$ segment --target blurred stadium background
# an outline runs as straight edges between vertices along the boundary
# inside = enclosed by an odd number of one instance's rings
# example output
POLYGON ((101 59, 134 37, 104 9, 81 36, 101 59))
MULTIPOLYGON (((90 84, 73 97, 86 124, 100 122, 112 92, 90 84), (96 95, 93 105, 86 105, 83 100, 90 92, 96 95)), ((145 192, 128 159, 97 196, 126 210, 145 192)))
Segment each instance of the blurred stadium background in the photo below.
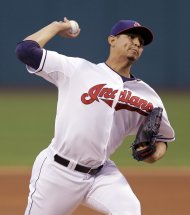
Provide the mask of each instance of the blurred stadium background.
MULTIPOLYGON (((133 68, 134 75, 149 83, 160 95, 166 107, 170 121, 176 133, 176 141, 170 145, 167 155, 160 161, 151 167, 143 162, 137 162, 132 159, 129 146, 134 137, 128 138, 112 157, 119 167, 123 168, 130 173, 130 168, 137 169, 140 174, 128 174, 129 179, 141 198, 146 215, 155 214, 169 215, 188 214, 189 184, 189 175, 182 176, 179 172, 185 169, 189 173, 190 162, 189 126, 190 116, 190 62, 189 45, 190 31, 189 24, 190 16, 189 12, 190 0, 180 0, 166 1, 136 0, 132 1, 126 0, 68 0, 58 0, 54 1, 46 0, 30 0, 8 1, 2 0, 0 10, 0 24, 1 28, 0 41, 1 46, 0 57, 0 171, 0 214, 7 215, 13 215, 22 214, 25 204, 28 188, 28 183, 31 166, 37 154, 50 143, 54 130, 54 122, 57 98, 57 91, 55 87, 39 77, 28 74, 23 64, 18 61, 15 55, 15 49, 16 43, 54 20, 63 20, 64 16, 78 21, 81 28, 81 34, 79 38, 72 40, 56 37, 45 47, 70 56, 78 56, 96 63, 104 61, 108 55, 107 37, 113 24, 120 19, 133 19, 151 28, 154 33, 154 41, 150 46, 146 47, 140 61, 135 64, 133 68), (149 172, 149 168, 162 169, 167 173, 170 167, 174 170, 169 179, 161 175, 149 172), (158 198, 154 203, 151 198, 155 193, 155 183, 161 192, 162 198, 158 194, 158 198), (141 171, 145 172, 146 181, 142 182, 143 176, 141 171), (150 209, 150 200, 152 205, 152 211, 148 212, 146 210, 150 209), (148 180, 152 181, 152 189, 148 180), (149 176, 156 175, 154 179, 149 176), (148 200, 144 197, 147 193, 148 200), (169 199, 172 204, 167 204, 169 199), (21 181, 20 175, 24 176, 21 181), (180 191, 181 195, 177 196, 180 191)), ((86 214, 79 212, 75 214, 86 214)), ((85 213, 90 215, 89 211, 85 213)))

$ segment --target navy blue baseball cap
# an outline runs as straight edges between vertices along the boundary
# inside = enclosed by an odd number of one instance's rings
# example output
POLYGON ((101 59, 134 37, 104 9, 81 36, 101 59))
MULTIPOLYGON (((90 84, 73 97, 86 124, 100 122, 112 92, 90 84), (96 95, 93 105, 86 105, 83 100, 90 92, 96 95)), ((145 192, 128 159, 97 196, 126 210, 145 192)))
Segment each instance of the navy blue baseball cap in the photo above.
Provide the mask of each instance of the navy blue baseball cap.
POLYGON ((144 41, 144 45, 147 45, 151 43, 153 39, 153 34, 150 29, 146 28, 148 27, 143 26, 139 23, 133 20, 120 20, 113 26, 111 30, 110 35, 116 36, 125 32, 128 33, 135 33, 141 35, 144 41))

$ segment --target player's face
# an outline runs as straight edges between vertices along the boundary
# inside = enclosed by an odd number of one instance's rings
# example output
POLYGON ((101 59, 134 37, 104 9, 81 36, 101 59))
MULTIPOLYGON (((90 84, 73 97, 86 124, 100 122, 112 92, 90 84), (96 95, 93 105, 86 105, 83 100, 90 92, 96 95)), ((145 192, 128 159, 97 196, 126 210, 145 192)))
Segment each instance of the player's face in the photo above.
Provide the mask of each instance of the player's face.
POLYGON ((116 35, 115 46, 115 50, 117 53, 118 57, 126 59, 126 58, 131 61, 133 62, 137 60, 141 55, 143 51, 144 46, 144 42, 141 36, 137 34, 128 33, 126 34, 121 34, 117 36, 116 35))

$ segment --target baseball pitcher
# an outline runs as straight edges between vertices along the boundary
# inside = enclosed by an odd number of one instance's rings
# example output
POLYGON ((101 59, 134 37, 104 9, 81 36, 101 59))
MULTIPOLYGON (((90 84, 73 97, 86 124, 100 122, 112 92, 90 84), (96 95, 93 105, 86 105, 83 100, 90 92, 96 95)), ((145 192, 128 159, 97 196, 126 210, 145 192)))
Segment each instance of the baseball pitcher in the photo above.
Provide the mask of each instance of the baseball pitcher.
POLYGON ((58 35, 64 38, 77 38, 80 34, 80 29, 76 23, 65 18, 62 22, 55 21, 29 36, 16 45, 16 55, 27 67, 28 72, 42 77, 56 86, 58 90, 57 112, 55 120, 55 130, 54 135, 49 146, 38 155, 34 163, 30 183, 30 190, 25 215, 70 215, 81 203, 105 214, 114 215, 141 215, 141 209, 139 201, 125 178, 113 162, 109 158, 128 135, 137 135, 131 146, 132 157, 138 161, 153 163, 163 157, 167 149, 167 143, 174 140, 174 132, 169 122, 165 108, 158 94, 147 84, 133 75, 131 69, 132 65, 138 60, 146 46, 152 42, 153 36, 151 30, 132 20, 121 20, 113 26, 108 37, 110 52, 106 61, 98 64, 93 63, 78 57, 72 57, 45 49, 45 45, 53 38, 58 35))

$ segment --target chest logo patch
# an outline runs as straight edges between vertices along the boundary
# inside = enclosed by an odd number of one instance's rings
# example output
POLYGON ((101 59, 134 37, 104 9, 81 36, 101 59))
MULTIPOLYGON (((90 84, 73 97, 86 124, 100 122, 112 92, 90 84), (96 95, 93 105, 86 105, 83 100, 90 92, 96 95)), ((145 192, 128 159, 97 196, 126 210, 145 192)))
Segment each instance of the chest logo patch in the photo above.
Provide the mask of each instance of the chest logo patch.
MULTIPOLYGON (((126 109, 130 111, 135 111, 143 115, 148 115, 147 113, 151 111, 153 108, 153 104, 150 102, 137 96, 133 95, 133 92, 129 90, 123 90, 122 92, 121 90, 116 106, 115 104, 115 109, 116 111, 124 109, 126 109)), ((81 99, 82 103, 86 105, 92 104, 93 102, 101 100, 111 107, 113 106, 113 102, 119 90, 115 90, 111 88, 106 87, 106 84, 98 84, 89 89, 88 93, 86 93, 82 94, 81 99)))

